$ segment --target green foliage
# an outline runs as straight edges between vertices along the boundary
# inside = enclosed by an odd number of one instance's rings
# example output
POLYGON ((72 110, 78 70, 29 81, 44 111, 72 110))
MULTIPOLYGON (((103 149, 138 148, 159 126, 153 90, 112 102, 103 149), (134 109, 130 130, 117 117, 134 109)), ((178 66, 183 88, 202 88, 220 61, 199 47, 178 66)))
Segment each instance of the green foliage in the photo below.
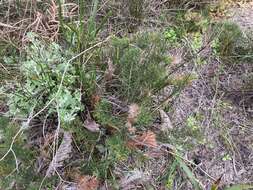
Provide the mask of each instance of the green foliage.
POLYGON ((166 183, 166 187, 169 189, 173 189, 174 179, 175 179, 176 171, 178 164, 179 163, 175 160, 174 160, 171 166, 170 167, 170 168, 167 179, 166 183))
POLYGON ((228 154, 227 154, 221 159, 224 161, 231 161, 232 159, 230 155, 228 154))
POLYGON ((195 176, 191 170, 185 163, 181 158, 177 157, 176 158, 176 159, 179 164, 179 165, 184 172, 187 176, 191 182, 195 190, 200 190, 202 189, 200 184, 198 180, 195 176))
POLYGON ((171 28, 167 30, 166 30, 164 34, 166 39, 170 41, 168 42, 172 42, 172 43, 177 41, 178 39, 176 31, 172 28, 171 28))
MULTIPOLYGON (((31 187, 36 187, 38 188, 42 178, 34 172, 33 166, 36 158, 36 153, 34 149, 28 148, 26 143, 26 138, 24 134, 20 134, 16 139, 14 144, 12 148, 13 152, 11 152, 0 162, 0 189, 8 189, 11 183, 15 181, 17 187, 23 189, 31 189, 31 187), (18 167, 19 171, 15 171, 16 163, 15 157, 16 158, 18 162, 18 167), (14 154, 15 152, 15 156, 14 158, 14 154)), ((18 125, 14 123, 9 121, 6 117, 0 117, 0 158, 2 158, 7 152, 11 145, 13 138, 19 129, 18 125)))
MULTIPOLYGON (((164 87, 169 84, 174 87, 171 96, 178 95, 181 89, 195 77, 191 73, 180 76, 168 76, 168 69, 173 58, 168 56, 171 49, 182 48, 183 52, 187 48, 184 60, 188 59, 188 51, 198 65, 204 62, 198 52, 202 49, 204 35, 210 25, 210 20, 201 13, 194 10, 205 2, 201 0, 189 2, 185 0, 165 2, 158 6, 182 8, 190 6, 194 9, 186 11, 177 11, 174 23, 160 32, 137 33, 129 37, 113 38, 106 47, 95 48, 80 56, 74 62, 68 63, 69 59, 93 46, 111 30, 107 30, 100 36, 100 32, 106 22, 109 26, 118 17, 110 18, 110 11, 106 16, 102 8, 107 7, 107 2, 100 8, 100 1, 96 0, 89 1, 85 0, 78 0, 78 18, 66 17, 64 1, 58 0, 57 3, 61 34, 60 41, 64 46, 54 43, 48 44, 33 34, 28 34, 30 42, 23 55, 15 58, 12 53, 17 53, 10 44, 4 45, 0 44, 0 55, 6 64, 20 63, 20 70, 21 80, 15 82, 11 88, 4 88, 5 94, 9 93, 8 102, 10 116, 26 118, 33 112, 46 108, 40 115, 55 119, 58 115, 61 122, 61 128, 71 132, 77 149, 73 150, 77 162, 70 162, 71 167, 77 163, 83 173, 97 176, 103 180, 115 182, 113 170, 117 162, 121 163, 127 161, 130 155, 138 161, 128 168, 142 167, 143 161, 148 158, 139 151, 130 150, 126 145, 129 135, 126 129, 127 115, 126 106, 136 102, 140 109, 137 119, 131 124, 140 134, 153 124, 156 114, 154 107, 161 108, 154 105, 153 98, 164 87), (96 133, 91 132, 84 127, 84 121, 88 114, 92 120, 100 125, 100 131, 96 133), (107 81, 105 74, 110 68, 109 62, 113 65, 112 78, 107 81), (110 101, 107 97, 115 97, 123 106, 117 107, 116 103, 110 101), (90 97, 98 94, 99 100, 94 103, 90 97)), ((0 188, 7 189, 14 180, 19 189, 39 189, 42 177, 34 172, 33 168, 36 152, 32 149, 28 149, 25 135, 20 134, 12 147, 19 161, 19 173, 13 172, 15 168, 15 160, 11 151, 0 164, 0 177, 10 175, 0 180, 0 188)), ((212 43, 212 47, 216 56, 249 58, 253 51, 251 40, 245 37, 237 25, 230 23, 216 24, 215 30, 219 29, 218 36, 212 43)), ((201 124, 203 120, 201 115, 196 114, 188 117, 182 127, 175 127, 164 137, 179 150, 187 150, 204 142, 201 124)), ((179 156, 175 156, 166 179, 166 187, 172 189, 174 181, 178 179, 177 172, 180 167, 192 183, 194 189, 200 189, 200 184, 189 167, 179 156)), ((20 128, 17 124, 10 122, 4 118, 0 118, 0 136, 0 156, 4 155, 10 146, 13 137, 20 128)), ((127 0, 129 16, 128 22, 131 33, 140 25, 144 15, 144 0, 127 0)), ((53 189, 58 180, 56 176, 46 180, 44 188, 53 189)), ((238 185, 230 189, 245 188, 251 187, 238 185)), ((223 157, 223 161, 231 159, 228 153, 223 157)), ((164 106, 170 107, 170 104, 164 106)))
MULTIPOLYGON (((73 50, 74 52, 79 53, 88 48, 97 40, 97 36, 99 32, 102 28, 105 23, 106 19, 105 19, 101 21, 100 25, 96 22, 96 18, 99 4, 99 0, 93 0, 89 2, 82 0, 78 1, 80 9, 79 10, 79 22, 75 22, 63 19, 62 11, 60 9, 61 6, 59 6, 59 13, 61 13, 61 25, 65 39, 69 46, 69 48, 73 50), (88 21, 86 24, 83 22, 86 18, 86 16, 88 21), (85 12, 89 12, 86 15, 85 12), (89 7, 89 9, 86 8, 89 7)), ((80 60, 80 65, 83 61, 85 58, 81 56, 79 62, 80 60)), ((62 4, 60 0, 58 0, 59 5, 60 5, 62 4)), ((105 17, 106 18, 110 13, 105 17)))
POLYGON ((213 40, 211 44, 212 52, 213 50, 214 55, 219 55, 219 50, 220 48, 219 39, 217 38, 213 40))
POLYGON ((129 8, 130 16, 138 20, 140 20, 143 16, 144 0, 129 0, 128 5, 129 3, 129 8))
POLYGON ((154 120, 155 115, 156 114, 152 113, 152 102, 148 101, 146 101, 144 100, 140 106, 140 113, 138 115, 137 120, 135 124, 135 126, 144 127, 142 126, 147 126, 151 125, 154 120))
POLYGON ((186 124, 188 128, 189 126, 189 129, 194 131, 199 129, 198 122, 194 116, 189 116, 187 119, 186 124))
MULTIPOLYGON (((9 122, 8 118, 0 117, 0 127, 1 125, 0 132, 0 138, 1 142, 0 147, 0 159, 7 152, 12 142, 13 138, 18 131, 19 127, 16 123, 9 122)), ((15 153, 17 158, 23 163, 29 165, 33 158, 33 151, 29 150, 30 149, 25 148, 26 140, 24 135, 20 135, 15 141, 15 143, 12 148, 15 153)), ((5 158, 0 164, 0 176, 2 176, 6 175, 10 173, 14 170, 15 166, 15 158, 12 152, 8 152, 10 153, 5 158)))
POLYGON ((169 27, 166 31, 168 31, 170 35, 168 36, 174 36, 176 35, 178 39, 178 41, 180 40, 182 41, 184 37, 186 37, 190 34, 199 33, 203 34, 207 29, 211 22, 209 17, 203 13, 198 11, 189 10, 187 11, 178 11, 173 21, 173 25, 169 27))
POLYGON ((128 158, 129 152, 128 148, 126 146, 124 141, 124 137, 120 134, 115 134, 115 135, 109 138, 106 142, 107 148, 108 146, 109 155, 109 159, 114 159, 112 160, 119 161, 126 160, 128 158))
POLYGON ((165 39, 169 42, 172 47, 178 47, 182 46, 183 42, 184 44, 186 39, 190 44, 192 53, 196 54, 202 48, 203 42, 203 34, 205 34, 211 22, 209 17, 203 13, 202 13, 198 11, 188 10, 190 11, 178 11, 173 21, 174 22, 172 26, 170 26, 165 30, 164 35, 165 39))
POLYGON ((195 145, 199 144, 203 144, 205 141, 204 136, 202 130, 201 122, 203 119, 201 115, 197 114, 196 114, 188 117, 186 121, 186 128, 184 129, 186 134, 190 137, 191 140, 189 141, 192 141, 187 143, 195 145))
POLYGON ((119 39, 115 38, 112 43, 112 46, 114 50, 112 59, 115 66, 119 84, 117 86, 117 91, 121 97, 129 102, 138 102, 151 93, 155 92, 165 86, 167 79, 167 74, 165 68, 165 66, 170 63, 166 54, 166 48, 167 46, 164 38, 160 35, 156 33, 137 34, 133 39, 129 41, 125 39, 119 39))
MULTIPOLYGON (((35 172, 33 167, 31 166, 26 166, 26 168, 22 167, 22 169, 21 167, 18 173, 16 172, 0 181, 0 188, 5 189, 10 189, 11 185, 14 181, 15 183, 15 189, 36 190, 40 188, 41 181, 43 180, 43 176, 41 176, 36 173, 35 172)), ((43 187, 44 187, 51 190, 55 189, 55 187, 57 183, 57 177, 53 177, 49 179, 45 179, 43 187)))
POLYGON ((128 11, 128 30, 129 32, 133 32, 136 31, 137 27, 140 25, 144 15, 144 0, 126 0, 124 3, 126 4, 128 11))
POLYGON ((224 189, 227 190, 249 190, 253 188, 253 186, 251 185, 244 184, 240 184, 238 185, 234 185, 230 187, 224 189))
POLYGON ((84 128, 83 125, 84 125, 82 120, 79 118, 77 118, 68 124, 65 124, 64 127, 65 128, 71 132, 79 149, 83 151, 90 151, 92 148, 92 146, 95 146, 99 137, 99 134, 97 133, 91 132, 84 128))
POLYGON ((122 120, 119 116, 115 116, 113 113, 113 109, 112 104, 105 99, 102 99, 96 106, 93 114, 95 118, 99 123, 105 127, 107 126, 115 128, 117 128, 124 125, 122 120))
POLYGON ((20 69, 24 78, 22 82, 16 81, 16 90, 8 97, 9 115, 26 117, 33 111, 37 111, 41 109, 53 99, 55 100, 47 107, 48 114, 54 114, 59 113, 60 119, 64 122, 68 122, 74 119, 77 112, 82 109, 81 100, 81 92, 75 87, 77 76, 74 67, 68 64, 68 58, 71 54, 67 51, 63 52, 60 46, 54 43, 49 45, 38 40, 33 34, 29 34, 31 45, 26 50, 26 55, 24 59, 20 64, 20 69))
POLYGON ((1 66, 0 71, 0 85, 4 84, 5 81, 8 80, 16 79, 19 75, 19 74, 16 68, 15 69, 15 65, 18 61, 18 57, 15 55, 18 54, 16 47, 11 43, 1 42, 1 39, 0 41, 0 62, 1 66))
POLYGON ((172 129, 170 134, 169 135, 165 135, 164 138, 161 134, 161 139, 165 140, 163 141, 168 141, 169 143, 174 145, 179 150, 191 150, 200 144, 205 144, 206 140, 203 133, 203 129, 201 124, 203 120, 202 116, 198 114, 193 114, 195 115, 190 115, 186 120, 184 126, 180 127, 176 127, 172 129))
MULTIPOLYGON (((115 67, 114 77, 111 81, 107 81, 105 92, 106 95, 110 94, 117 97, 121 101, 129 104, 134 103, 138 104, 140 108, 140 112, 135 123, 133 125, 137 128, 147 127, 154 121, 155 113, 153 113, 153 108, 152 95, 154 94, 166 85, 168 79, 166 67, 170 62, 167 55, 167 51, 168 45, 162 35, 155 33, 137 34, 131 38, 114 38, 112 39, 110 48, 103 49, 103 53, 110 56, 114 69, 115 67)), ((101 98, 99 102, 95 105, 95 109, 91 113, 93 117, 110 135, 104 134, 105 144, 97 144, 95 147, 99 154, 94 153, 90 162, 84 169, 87 172, 92 172, 101 177, 102 178, 111 178, 109 171, 109 168, 113 168, 114 163, 127 159, 129 152, 128 148, 125 145, 125 136, 127 132, 125 128, 125 125, 127 121, 127 113, 121 114, 115 112, 115 105, 105 98, 101 98), (114 129, 116 129, 116 134, 114 129)), ((107 70, 103 66, 102 70, 107 70)))
POLYGON ((188 10, 189 9, 198 9, 203 8, 207 5, 206 4, 210 3, 209 1, 201 0, 190 0, 192 1, 186 0, 170 0, 167 4, 168 7, 171 8, 180 9, 178 8, 183 8, 188 10))
POLYGON ((211 46, 215 55, 220 56, 225 63, 236 63, 244 61, 244 62, 248 62, 252 61, 252 56, 253 50, 251 34, 250 32, 242 32, 240 28, 237 24, 229 22, 225 22, 221 23, 218 23, 213 29, 219 32, 216 32, 217 38, 215 38, 212 42, 211 46))
MULTIPOLYGON (((152 96, 154 94, 166 85, 168 78, 166 68, 170 61, 167 55, 167 44, 163 36, 156 33, 137 34, 132 38, 113 39, 110 48, 100 50, 96 49, 87 55, 89 61, 83 65, 81 59, 73 63, 67 62, 74 54, 69 50, 63 52, 62 47, 55 43, 48 44, 40 40, 33 34, 29 34, 30 43, 25 52, 20 63, 20 70, 22 74, 22 80, 15 83, 15 91, 11 93, 8 98, 9 114, 12 116, 28 117, 31 112, 35 113, 47 106, 42 114, 50 118, 54 118, 58 115, 61 122, 61 127, 72 132, 79 151, 90 154, 91 158, 83 168, 86 173, 92 173, 106 180, 110 175, 110 170, 116 162, 126 160, 129 154, 129 150, 125 145, 125 126, 127 118, 127 113, 121 115, 116 113, 114 109, 114 105, 105 98, 102 98, 94 107, 90 106, 90 99, 97 87, 96 85, 101 85, 106 94, 110 94, 119 97, 120 101, 130 103, 137 103, 140 107, 140 113, 135 124, 136 127, 145 127, 151 124, 154 118, 152 96), (84 129, 83 124, 77 114, 85 107, 81 104, 85 104, 89 110, 92 118, 102 126, 101 134, 94 134, 84 129), (109 53, 116 70, 114 74, 116 80, 110 81, 104 89, 104 81, 99 79, 103 78, 103 73, 107 68, 101 63, 104 58, 103 52, 109 53), (80 85, 84 86, 82 92, 78 89, 80 85), (116 129, 117 134, 111 129, 116 129)), ((36 183, 37 178, 28 180, 36 183)), ((28 189, 29 184, 25 185, 28 189)), ((84 46, 89 47, 91 44, 84 46)))
POLYGON ((200 32, 197 32, 193 34, 192 39, 192 48, 195 53, 199 51, 201 48, 203 44, 203 37, 200 32))
POLYGON ((218 29, 218 41, 214 41, 213 48, 214 46, 215 52, 219 52, 219 55, 224 56, 231 56, 235 54, 234 49, 238 41, 238 40, 242 38, 242 33, 238 25, 228 22, 224 22, 226 23, 220 23, 214 28, 218 29))
POLYGON ((105 143, 104 145, 98 143, 95 147, 95 151, 92 155, 91 160, 89 160, 88 164, 86 160, 85 162, 85 166, 83 167, 83 171, 87 173, 92 173, 102 179, 104 179, 109 180, 113 178, 111 171, 114 167, 114 165, 118 162, 123 161, 127 159, 130 152, 130 150, 126 147, 124 138, 121 133, 118 133, 106 138, 105 143))

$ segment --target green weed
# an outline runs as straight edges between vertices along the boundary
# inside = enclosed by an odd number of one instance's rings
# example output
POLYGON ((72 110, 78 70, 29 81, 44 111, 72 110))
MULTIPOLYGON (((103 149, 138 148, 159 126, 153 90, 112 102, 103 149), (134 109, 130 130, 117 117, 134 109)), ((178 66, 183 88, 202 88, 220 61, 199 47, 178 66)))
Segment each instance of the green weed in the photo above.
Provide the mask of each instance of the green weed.
POLYGON ((220 52, 220 55, 223 56, 231 56, 233 53, 233 48, 235 45, 238 39, 238 38, 242 37, 242 33, 238 25, 231 23, 225 22, 227 23, 224 23, 218 24, 217 28, 220 28, 218 37, 219 41, 218 52, 220 52))
POLYGON ((238 25, 234 23, 229 22, 225 22, 223 23, 219 23, 214 27, 218 30, 217 38, 213 40, 212 44, 212 48, 215 54, 219 56, 223 59, 225 63, 231 63, 248 62, 252 60, 252 55, 253 49, 252 44, 252 40, 250 37, 250 32, 245 32, 243 33, 238 25))
POLYGON ((81 97, 80 90, 75 86, 77 77, 74 68, 71 64, 65 72, 67 65, 67 59, 71 54, 65 51, 64 54, 59 45, 53 43, 49 45, 37 40, 33 34, 30 34, 31 45, 27 48, 25 59, 21 62, 20 69, 23 76, 22 83, 16 82, 16 91, 10 95, 8 102, 9 110, 9 115, 15 116, 28 117, 29 114, 34 111, 38 111, 50 101, 55 98, 55 101, 47 107, 48 114, 53 115, 59 113, 60 119, 65 122, 68 122, 74 119, 77 112, 83 109, 81 103, 81 97))
POLYGON ((139 34, 134 37, 131 41, 127 42, 126 40, 116 39, 112 42, 113 54, 112 61, 116 68, 116 72, 118 80, 117 91, 121 97, 129 102, 137 102, 141 101, 144 97, 148 97, 149 93, 153 93, 164 87, 167 83, 167 79, 168 77, 165 68, 167 64, 169 64, 166 53, 166 43, 163 37, 157 34, 153 33, 148 33, 144 34, 139 34))

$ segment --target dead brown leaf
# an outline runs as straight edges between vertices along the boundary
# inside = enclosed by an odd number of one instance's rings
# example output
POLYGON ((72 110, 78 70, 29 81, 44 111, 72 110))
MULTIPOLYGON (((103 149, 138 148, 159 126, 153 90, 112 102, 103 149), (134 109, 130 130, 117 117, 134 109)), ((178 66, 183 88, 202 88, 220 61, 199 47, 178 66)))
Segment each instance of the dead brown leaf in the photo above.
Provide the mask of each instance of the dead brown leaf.
POLYGON ((175 55, 171 57, 173 58, 172 59, 171 63, 173 66, 178 65, 183 61, 182 58, 182 56, 180 55, 175 55))
POLYGON ((160 110, 161 124, 161 129, 162 131, 166 131, 170 129, 173 129, 173 126, 170 119, 168 115, 164 110, 160 110))
POLYGON ((100 102, 101 98, 98 94, 93 94, 91 97, 91 105, 94 109, 96 105, 100 102))
POLYGON ((150 181, 150 176, 148 172, 145 172, 141 170, 137 169, 132 169, 134 170, 129 171, 120 179, 119 183, 120 187, 119 189, 126 190, 136 189, 137 185, 140 184, 147 182, 149 179, 150 181))
POLYGON ((105 72, 105 80, 108 81, 112 80, 114 72, 115 72, 115 68, 111 60, 109 58, 108 63, 108 67, 105 72))
POLYGON ((157 149, 152 149, 146 152, 145 153, 144 155, 151 158, 161 158, 161 156, 164 156, 165 152, 164 154, 164 150, 163 152, 160 148, 155 148, 157 149))
POLYGON ((131 123, 134 124, 132 123, 136 122, 136 120, 140 112, 140 107, 136 104, 131 104, 129 107, 128 116, 127 120, 131 123))
POLYGON ((100 125, 95 122, 92 118, 89 112, 88 112, 86 116, 86 120, 84 122, 84 127, 90 131, 92 132, 96 132, 100 131, 100 125))
POLYGON ((96 190, 98 188, 99 184, 99 182, 97 178, 93 176, 85 175, 81 176, 78 179, 77 186, 77 190, 96 190))
POLYGON ((127 120, 127 121, 126 125, 130 133, 131 132, 135 132, 135 128, 132 125, 135 123, 140 112, 140 107, 136 104, 131 104, 129 107, 128 115, 127 120))
POLYGON ((153 148, 157 147, 156 135, 152 131, 148 131, 146 132, 142 133, 144 134, 139 135, 132 139, 133 140, 128 141, 127 145, 130 147, 135 148, 143 147, 144 146, 148 147, 153 148))
POLYGON ((58 168, 63 167, 64 163, 65 160, 69 158, 70 158, 70 154, 72 150, 72 145, 71 147, 72 140, 72 136, 70 132, 64 132, 63 139, 59 147, 48 168, 46 172, 46 176, 49 177, 51 177, 55 172, 58 168))
POLYGON ((96 123, 93 119, 89 118, 88 117, 84 123, 84 127, 90 131, 93 132, 97 132, 101 129, 99 129, 100 125, 96 123))

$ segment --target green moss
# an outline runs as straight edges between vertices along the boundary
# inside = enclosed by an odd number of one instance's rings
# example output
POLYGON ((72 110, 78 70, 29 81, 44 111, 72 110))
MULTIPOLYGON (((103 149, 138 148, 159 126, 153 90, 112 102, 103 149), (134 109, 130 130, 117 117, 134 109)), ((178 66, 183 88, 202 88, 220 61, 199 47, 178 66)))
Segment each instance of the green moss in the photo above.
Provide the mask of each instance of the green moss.
MULTIPOLYGON (((38 189, 40 184, 43 177, 35 173, 33 166, 34 166, 36 158, 36 151, 30 148, 26 147, 26 138, 25 134, 20 134, 16 139, 13 145, 12 149, 19 163, 18 164, 19 171, 15 171, 16 165, 15 157, 11 151, 0 163, 0 189, 7 189, 14 180, 18 189, 31 189, 33 187, 38 189)), ((0 157, 3 157, 9 149, 14 136, 15 136, 19 129, 19 126, 15 123, 12 122, 8 119, 4 117, 0 117, 0 136, 1 140, 0 145, 0 157)))
POLYGON ((148 126, 152 124, 154 120, 155 115, 152 111, 152 103, 149 101, 143 101, 141 105, 140 106, 140 112, 137 118, 137 122, 135 124, 136 126, 141 127, 148 126))
MULTIPOLYGON (((1 140, 0 147, 0 157, 3 157, 8 150, 11 145, 13 138, 19 130, 19 126, 17 124, 10 122, 7 118, 1 117, 0 118, 0 136, 1 140)), ((12 149, 15 153, 16 157, 20 160, 22 164, 27 165, 34 161, 33 160, 34 156, 34 152, 31 150, 27 148, 25 148, 26 140, 25 134, 24 136, 20 134, 15 141, 15 142, 12 149)), ((5 157, 5 159, 0 162, 0 176, 2 176, 6 175, 10 173, 14 170, 16 165, 15 162, 15 158, 12 152, 8 152, 10 153, 5 157)))
POLYGON ((110 180, 114 177, 111 174, 111 172, 117 162, 123 161, 127 159, 130 152, 130 150, 126 147, 124 138, 121 133, 117 133, 107 138, 104 145, 100 144, 95 146, 95 152, 93 153, 91 158, 88 163, 86 162, 84 167, 82 168, 82 172, 92 174, 99 177, 99 178, 104 179, 110 180))
POLYGON ((123 136, 119 134, 116 134, 111 137, 107 139, 106 144, 107 147, 109 152, 109 159, 114 159, 112 160, 119 161, 126 160, 128 158, 129 152, 129 151, 125 144, 124 138, 123 136))
POLYGON ((117 116, 116 117, 113 113, 113 106, 108 100, 104 99, 102 99, 95 107, 95 109, 93 113, 94 117, 95 117, 96 121, 105 127, 107 126, 114 127, 118 128, 118 127, 123 125, 124 122, 123 122, 121 117, 117 116))
POLYGON ((75 139, 76 144, 81 151, 85 152, 89 152, 92 148, 92 147, 96 145, 97 141, 99 138, 99 133, 97 133, 91 132, 84 127, 84 122, 77 118, 69 124, 66 124, 62 127, 66 130, 71 132, 73 136, 73 139, 75 139))

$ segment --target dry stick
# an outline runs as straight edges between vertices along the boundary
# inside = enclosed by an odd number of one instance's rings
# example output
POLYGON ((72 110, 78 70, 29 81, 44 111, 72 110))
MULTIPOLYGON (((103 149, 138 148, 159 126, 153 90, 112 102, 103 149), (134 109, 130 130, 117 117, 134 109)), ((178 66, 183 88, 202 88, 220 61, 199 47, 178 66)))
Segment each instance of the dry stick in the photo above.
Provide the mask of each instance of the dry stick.
POLYGON ((22 29, 20 27, 16 27, 8 24, 2 23, 0 21, 0 26, 8 28, 17 29, 22 29))
MULTIPOLYGON (((11 151, 13 153, 13 148, 12 150, 15 141, 18 136, 23 130, 22 126, 12 139, 12 141, 8 150, 2 157, 0 160, 0 163, 11 151)), ((16 158, 15 154, 12 155, 14 155, 14 158, 16 158)), ((16 163, 17 165, 17 160, 16 163)))
MULTIPOLYGON (((60 117, 59 108, 58 103, 56 109, 57 109, 58 123, 56 131, 54 136, 53 147, 53 158, 50 164, 48 169, 47 170, 46 174, 42 180, 40 184, 39 190, 41 189, 43 184, 45 180, 52 171, 49 170, 52 162, 55 162, 54 158, 55 158, 57 152, 56 147, 58 147, 58 141, 60 129, 61 122, 60 121, 60 117)), ((57 170, 54 166, 53 170, 56 172, 57 172, 57 170)), ((60 175, 60 179, 62 179, 61 177, 60 175)))
POLYGON ((31 112, 29 117, 26 123, 26 124, 26 125, 24 125, 21 127, 20 128, 17 133, 16 133, 12 139, 12 141, 9 148, 5 154, 1 157, 0 162, 5 159, 6 156, 11 152, 12 152, 15 159, 16 166, 16 170, 18 170, 18 163, 15 152, 13 150, 13 146, 15 142, 15 141, 20 134, 22 134, 24 129, 27 128, 28 125, 27 124, 27 123, 31 122, 30 121, 30 117, 33 113, 33 109, 32 108, 32 112, 31 112))
POLYGON ((209 127, 213 118, 213 116, 215 109, 215 103, 218 95, 219 81, 219 74, 221 73, 217 73, 216 78, 217 76, 216 80, 217 79, 215 87, 215 93, 212 100, 211 111, 210 116, 208 121, 207 126, 206 128, 210 128, 209 127))
POLYGON ((156 9, 169 1, 170 0, 166 0, 162 2, 155 6, 155 10, 156 9))
POLYGON ((13 149, 11 149, 11 151, 14 157, 16 166, 15 170, 19 172, 19 171, 18 164, 19 166, 18 160, 15 153, 13 149))
POLYGON ((9 75, 10 73, 5 66, 1 63, 0 64, 0 65, 9 75))

